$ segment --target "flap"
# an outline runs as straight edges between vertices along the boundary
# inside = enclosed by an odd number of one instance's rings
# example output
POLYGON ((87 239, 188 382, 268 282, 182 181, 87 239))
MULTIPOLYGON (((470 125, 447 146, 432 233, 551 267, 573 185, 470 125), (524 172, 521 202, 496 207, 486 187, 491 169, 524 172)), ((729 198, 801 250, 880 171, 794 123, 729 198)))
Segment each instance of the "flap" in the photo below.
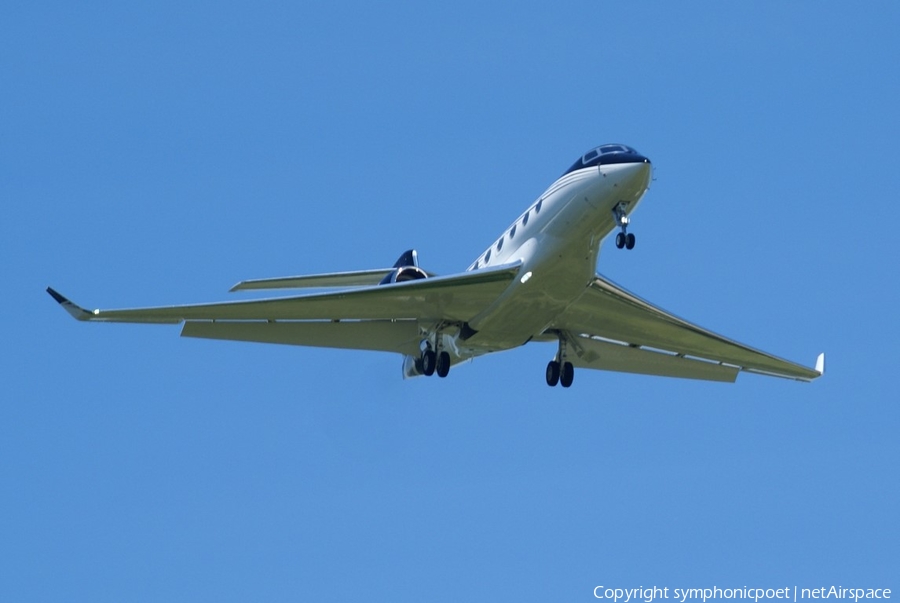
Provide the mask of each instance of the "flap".
POLYGON ((576 367, 641 374, 725 382, 734 382, 739 371, 738 367, 700 360, 682 357, 676 355, 593 339, 578 337, 569 340, 575 352, 567 357, 576 367))
POLYGON ((288 322, 234 322, 186 321, 180 335, 187 337, 334 348, 382 351, 413 355, 418 355, 420 339, 417 321, 408 321, 288 322))

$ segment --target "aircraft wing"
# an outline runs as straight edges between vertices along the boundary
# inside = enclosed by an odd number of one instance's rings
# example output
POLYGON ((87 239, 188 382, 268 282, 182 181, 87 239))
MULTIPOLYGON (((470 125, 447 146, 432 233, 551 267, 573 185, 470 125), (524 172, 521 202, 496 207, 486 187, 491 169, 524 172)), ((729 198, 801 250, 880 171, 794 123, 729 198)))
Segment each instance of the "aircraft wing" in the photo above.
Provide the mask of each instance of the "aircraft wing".
POLYGON ((190 305, 110 310, 85 310, 48 287, 48 292, 77 320, 91 321, 176 324, 185 321, 258 321, 423 320, 466 321, 486 307, 503 292, 519 270, 520 262, 492 268, 458 274, 348 290, 257 300, 190 305))
POLYGON ((815 370, 774 356, 726 338, 668 313, 598 275, 580 298, 563 312, 554 323, 553 328, 568 333, 575 353, 568 358, 575 366, 656 375, 734 382, 740 370, 810 382, 824 373, 824 354, 820 355, 815 370))

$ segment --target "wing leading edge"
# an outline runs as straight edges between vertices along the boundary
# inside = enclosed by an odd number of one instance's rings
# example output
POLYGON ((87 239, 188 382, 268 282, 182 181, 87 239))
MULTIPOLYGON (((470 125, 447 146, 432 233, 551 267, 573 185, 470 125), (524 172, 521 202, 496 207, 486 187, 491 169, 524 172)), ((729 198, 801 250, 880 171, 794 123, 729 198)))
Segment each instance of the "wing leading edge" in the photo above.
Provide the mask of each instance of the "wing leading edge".
POLYGON ((177 324, 183 321, 210 321, 217 320, 240 321, 317 320, 397 320, 408 319, 457 321, 462 322, 481 311, 501 294, 519 270, 520 262, 494 268, 459 274, 343 291, 319 293, 288 297, 206 304, 89 311, 80 307, 49 287, 48 292, 76 319, 86 321, 177 324))
POLYGON ((569 335, 576 353, 571 360, 578 367, 720 381, 734 381, 740 371, 751 372, 805 381, 816 379, 824 373, 824 354, 819 356, 815 369, 785 360, 729 339, 684 320, 655 306, 598 275, 582 296, 555 321, 554 328, 569 335))

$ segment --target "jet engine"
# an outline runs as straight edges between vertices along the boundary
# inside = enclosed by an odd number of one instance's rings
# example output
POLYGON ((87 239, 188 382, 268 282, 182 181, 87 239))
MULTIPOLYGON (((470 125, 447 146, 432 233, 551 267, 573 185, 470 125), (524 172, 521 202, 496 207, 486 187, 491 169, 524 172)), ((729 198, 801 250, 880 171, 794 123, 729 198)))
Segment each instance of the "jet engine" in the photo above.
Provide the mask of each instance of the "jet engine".
POLYGON ((387 284, 398 283, 415 280, 424 279, 428 276, 426 272, 417 266, 403 266, 395 268, 392 272, 385 276, 379 284, 387 284))
POLYGON ((380 285, 399 283, 427 278, 428 274, 418 266, 417 255, 415 250, 408 250, 401 255, 394 265, 392 270, 380 281, 380 285))

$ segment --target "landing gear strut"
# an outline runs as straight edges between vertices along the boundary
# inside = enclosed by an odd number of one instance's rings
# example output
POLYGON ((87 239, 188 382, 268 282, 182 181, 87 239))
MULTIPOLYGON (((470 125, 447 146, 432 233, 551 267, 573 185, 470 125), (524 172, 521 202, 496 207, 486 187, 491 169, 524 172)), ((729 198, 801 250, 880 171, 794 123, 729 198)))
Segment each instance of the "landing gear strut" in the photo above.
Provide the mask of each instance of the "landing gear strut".
POLYGON ((546 371, 546 380, 548 385, 552 387, 559 383, 562 387, 567 388, 572 385, 574 378, 574 368, 571 362, 566 361, 566 342, 564 337, 560 334, 559 341, 559 348, 556 357, 548 363, 546 371))
POLYGON ((617 225, 621 228, 621 232, 617 233, 615 242, 617 248, 621 249, 624 247, 630 250, 634 248, 635 244, 635 235, 632 233, 627 233, 627 227, 631 221, 625 212, 626 203, 619 203, 613 208, 612 212, 617 225))

